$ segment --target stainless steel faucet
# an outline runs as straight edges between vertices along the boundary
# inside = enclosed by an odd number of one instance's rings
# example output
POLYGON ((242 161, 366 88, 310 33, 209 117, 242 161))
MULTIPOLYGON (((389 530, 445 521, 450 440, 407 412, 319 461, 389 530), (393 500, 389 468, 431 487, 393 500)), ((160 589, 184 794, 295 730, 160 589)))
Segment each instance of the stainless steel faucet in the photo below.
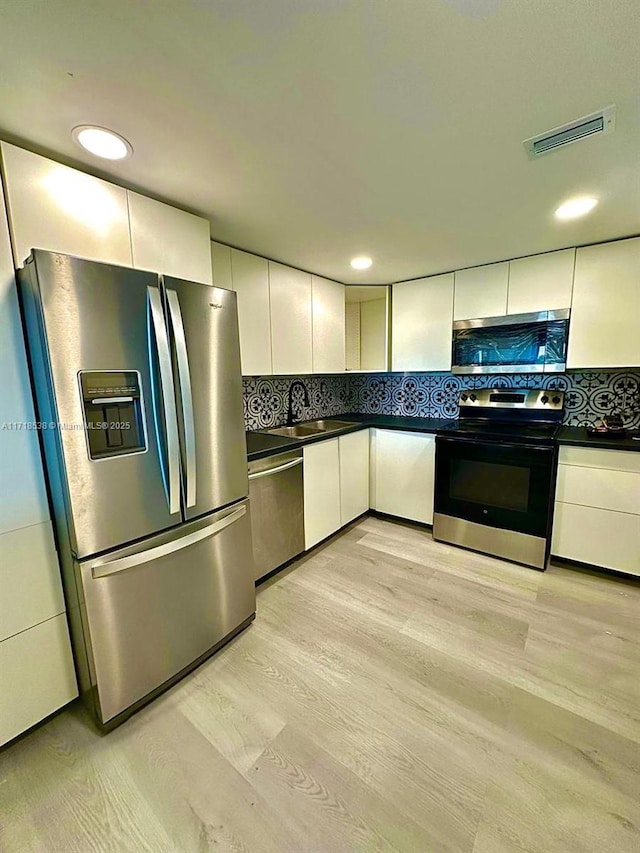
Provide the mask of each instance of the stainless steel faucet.
POLYGON ((308 407, 310 406, 310 400, 308 391, 304 383, 298 379, 294 379, 291 383, 288 394, 288 409, 286 425, 290 426, 294 424, 293 401, 293 395, 295 388, 301 388, 303 393, 303 406, 308 407))

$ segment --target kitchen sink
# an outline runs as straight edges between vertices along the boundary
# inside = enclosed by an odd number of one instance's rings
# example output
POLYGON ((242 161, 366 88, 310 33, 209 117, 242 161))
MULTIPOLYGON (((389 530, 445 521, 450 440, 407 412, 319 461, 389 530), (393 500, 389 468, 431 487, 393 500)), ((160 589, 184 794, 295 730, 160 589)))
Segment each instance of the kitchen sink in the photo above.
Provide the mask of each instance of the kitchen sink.
POLYGON ((332 420, 320 419, 322 420, 309 421, 293 425, 268 429, 261 431, 267 434, 300 439, 302 440, 337 431, 349 427, 359 425, 356 423, 337 420, 332 420))
POLYGON ((262 431, 268 434, 296 438, 309 438, 324 432, 324 430, 315 428, 300 424, 290 426, 286 426, 264 430, 262 431))

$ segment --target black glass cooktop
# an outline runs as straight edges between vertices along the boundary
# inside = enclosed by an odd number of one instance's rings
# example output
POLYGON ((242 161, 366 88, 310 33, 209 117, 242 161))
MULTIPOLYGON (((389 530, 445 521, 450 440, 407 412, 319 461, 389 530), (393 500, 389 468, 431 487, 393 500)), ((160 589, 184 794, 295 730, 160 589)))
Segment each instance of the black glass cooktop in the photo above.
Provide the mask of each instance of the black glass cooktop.
POLYGON ((450 426, 446 431, 447 435, 458 435, 462 437, 477 438, 485 440, 510 441, 520 443, 531 442, 529 443, 552 444, 559 428, 558 424, 489 421, 482 419, 461 419, 450 426))

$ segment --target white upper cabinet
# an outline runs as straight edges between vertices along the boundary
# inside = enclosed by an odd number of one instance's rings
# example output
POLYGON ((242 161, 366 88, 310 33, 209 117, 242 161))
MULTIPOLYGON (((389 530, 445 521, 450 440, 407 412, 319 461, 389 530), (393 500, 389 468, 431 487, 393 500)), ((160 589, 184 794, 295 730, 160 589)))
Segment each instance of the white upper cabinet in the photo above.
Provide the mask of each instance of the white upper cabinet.
POLYGON ((212 284, 209 224, 207 220, 136 193, 127 191, 129 209, 133 266, 138 269, 150 270, 178 278, 208 284, 212 284))
POLYGON ((513 260, 509 264, 509 280, 507 314, 517 314, 550 310, 567 309, 571 307, 575 257, 575 249, 567 249, 513 260))
POLYGON ((312 348, 312 312, 311 275, 274 262, 269 262, 269 273, 273 374, 294 375, 313 372, 312 348))
POLYGON ((507 296, 509 277, 509 262, 503 262, 457 271, 455 273, 454 312, 453 317, 454 321, 479 318, 501 316, 507 314, 507 296))
POLYGON ((392 294, 392 371, 447 371, 451 369, 454 273, 441 275, 393 285, 392 294))
MULTIPOLYGON (((14 268, 2 194, 0 186, 0 363, 3 369, 2 391, 0 395, 0 423, 31 423, 35 419, 14 274, 14 268)), ((0 429, 0 533, 48 521, 49 515, 38 437, 34 429, 0 429)), ((0 597, 4 593, 0 584, 0 597)))
MULTIPOLYGON (((231 249, 231 267, 233 287, 237 295, 242 371, 243 375, 270 375, 272 371, 269 270, 268 261, 260 257, 234 249, 231 249)), ((216 281, 216 272, 214 268, 214 284, 216 281)))
POLYGON ((102 180, 12 145, 2 142, 1 147, 16 268, 21 266, 34 247, 118 265, 132 266, 132 259, 126 190, 102 180))
POLYGON ((313 373, 328 373, 345 372, 345 289, 344 285, 312 275, 312 334, 313 338, 312 355, 313 373))
POLYGON ((211 240, 211 257, 213 286, 233 290, 232 277, 231 247, 222 244, 211 240))
POLYGON ((580 248, 576 251, 576 264, 568 347, 567 368, 636 367, 640 365, 640 237, 580 248))

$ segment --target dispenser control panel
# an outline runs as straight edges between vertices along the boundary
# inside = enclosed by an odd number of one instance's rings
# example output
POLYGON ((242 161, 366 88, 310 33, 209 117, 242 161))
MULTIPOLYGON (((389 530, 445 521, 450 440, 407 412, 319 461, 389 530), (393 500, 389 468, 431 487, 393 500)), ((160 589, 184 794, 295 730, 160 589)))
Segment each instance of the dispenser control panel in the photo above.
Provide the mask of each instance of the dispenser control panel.
POLYGON ((79 377, 89 454, 90 458, 97 460, 128 454, 141 452, 147 449, 144 428, 144 417, 139 373, 135 371, 80 371, 79 377))

